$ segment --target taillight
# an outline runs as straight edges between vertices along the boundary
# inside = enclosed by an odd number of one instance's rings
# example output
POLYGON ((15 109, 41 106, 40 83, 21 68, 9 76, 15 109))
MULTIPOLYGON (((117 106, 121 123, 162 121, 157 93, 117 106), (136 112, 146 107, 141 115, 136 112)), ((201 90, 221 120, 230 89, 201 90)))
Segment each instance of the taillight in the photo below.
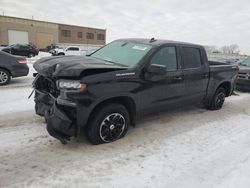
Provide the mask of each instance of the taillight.
POLYGON ((25 59, 19 59, 18 58, 17 63, 22 64, 27 64, 27 60, 25 59))

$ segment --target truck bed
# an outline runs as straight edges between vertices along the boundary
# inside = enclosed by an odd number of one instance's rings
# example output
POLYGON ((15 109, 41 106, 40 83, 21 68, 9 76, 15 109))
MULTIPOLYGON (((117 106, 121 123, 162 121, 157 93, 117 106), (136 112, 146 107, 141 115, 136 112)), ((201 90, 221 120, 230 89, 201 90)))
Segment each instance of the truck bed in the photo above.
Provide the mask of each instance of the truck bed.
MULTIPOLYGON (((213 61, 209 61, 209 65, 210 73, 209 71, 210 76, 209 76, 208 91, 207 89, 208 94, 213 93, 214 93, 219 83, 229 80, 233 81, 236 79, 237 75, 239 69, 237 65, 233 65, 226 63, 219 62, 213 61)), ((233 90, 233 88, 231 88, 231 92, 227 94, 230 95, 233 90)), ((231 83, 232 85, 234 84, 232 83, 231 83)))

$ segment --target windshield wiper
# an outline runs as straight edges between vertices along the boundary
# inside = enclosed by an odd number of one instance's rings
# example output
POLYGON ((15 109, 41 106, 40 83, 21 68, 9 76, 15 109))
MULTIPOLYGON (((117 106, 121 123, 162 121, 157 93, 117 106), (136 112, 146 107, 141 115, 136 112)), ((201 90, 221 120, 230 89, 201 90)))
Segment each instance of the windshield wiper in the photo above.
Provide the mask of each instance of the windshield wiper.
POLYGON ((110 64, 114 64, 116 62, 110 61, 112 60, 103 59, 104 61, 110 63, 110 64))

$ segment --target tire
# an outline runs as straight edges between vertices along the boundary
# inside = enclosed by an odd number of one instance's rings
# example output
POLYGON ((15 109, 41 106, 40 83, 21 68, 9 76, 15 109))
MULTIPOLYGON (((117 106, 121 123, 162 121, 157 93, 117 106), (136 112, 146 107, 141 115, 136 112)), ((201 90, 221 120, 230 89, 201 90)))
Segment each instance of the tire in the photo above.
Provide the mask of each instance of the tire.
POLYGON ((4 69, 1 69, 0 67, 0 87, 2 85, 6 85, 10 82, 11 78, 11 76, 9 72, 4 69))
POLYGON ((58 53, 58 56, 64 56, 66 54, 62 53, 58 53))
POLYGON ((224 103, 226 95, 226 90, 223 88, 221 87, 217 89, 212 99, 211 99, 206 107, 207 109, 212 110, 217 110, 221 109, 224 103))
POLYGON ((92 114, 90 118, 89 124, 86 126, 87 130, 86 131, 86 135, 88 139, 91 143, 95 145, 99 144, 108 143, 115 141, 125 136, 128 130, 129 125, 130 123, 130 119, 128 111, 124 106, 118 103, 109 103, 104 106, 103 106, 92 114))
POLYGON ((35 56, 35 54, 33 53, 29 53, 28 56, 30 58, 35 56))

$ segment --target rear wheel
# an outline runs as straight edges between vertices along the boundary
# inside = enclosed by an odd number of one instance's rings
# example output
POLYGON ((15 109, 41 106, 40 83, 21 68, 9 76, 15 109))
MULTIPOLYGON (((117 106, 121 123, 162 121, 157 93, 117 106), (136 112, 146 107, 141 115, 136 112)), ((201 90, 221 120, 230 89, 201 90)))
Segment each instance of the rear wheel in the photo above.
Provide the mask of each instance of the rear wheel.
POLYGON ((116 103, 110 103, 105 106, 94 112, 90 119, 89 126, 88 124, 86 132, 88 140, 93 144, 97 144, 108 143, 115 141, 123 137, 127 132, 129 125, 130 120, 128 111, 127 110, 123 105, 116 103))
POLYGON ((213 97, 209 103, 206 107, 208 108, 206 109, 213 110, 217 110, 221 109, 224 103, 226 96, 226 90, 223 88, 221 87, 217 89, 214 96, 213 97))
POLYGON ((10 82, 11 78, 10 73, 7 71, 3 69, 0 69, 0 85, 6 85, 10 82))

